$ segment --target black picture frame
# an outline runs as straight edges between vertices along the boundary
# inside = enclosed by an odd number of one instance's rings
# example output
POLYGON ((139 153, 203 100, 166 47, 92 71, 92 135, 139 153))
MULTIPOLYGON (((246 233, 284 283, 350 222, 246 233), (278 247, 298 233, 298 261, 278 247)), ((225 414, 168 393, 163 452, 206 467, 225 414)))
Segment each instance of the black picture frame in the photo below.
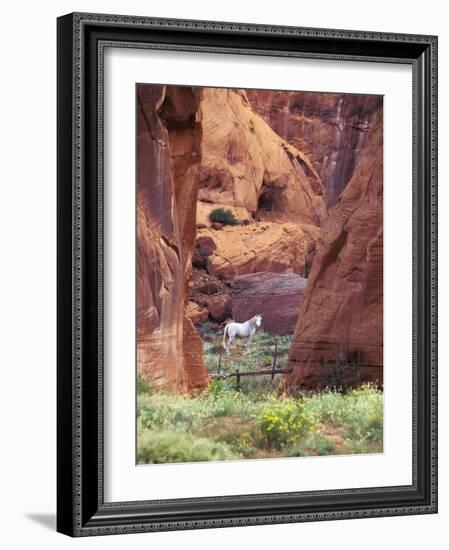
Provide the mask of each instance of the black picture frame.
POLYGON ((58 84, 57 247, 58 353, 57 531, 72 536, 80 536, 277 523, 429 513, 437 512, 437 118, 437 37, 431 36, 273 26, 232 23, 75 13, 60 17, 57 22, 58 38, 57 77, 58 84), (134 43, 181 50, 226 51, 225 55, 244 53, 278 56, 292 55, 313 58, 405 63, 412 65, 413 73, 413 267, 413 457, 413 484, 408 486, 271 494, 150 501, 110 503, 105 503, 103 496, 103 409, 102 316, 103 308, 102 223, 102 124, 100 108, 102 99, 102 44, 113 42, 126 47, 134 43))

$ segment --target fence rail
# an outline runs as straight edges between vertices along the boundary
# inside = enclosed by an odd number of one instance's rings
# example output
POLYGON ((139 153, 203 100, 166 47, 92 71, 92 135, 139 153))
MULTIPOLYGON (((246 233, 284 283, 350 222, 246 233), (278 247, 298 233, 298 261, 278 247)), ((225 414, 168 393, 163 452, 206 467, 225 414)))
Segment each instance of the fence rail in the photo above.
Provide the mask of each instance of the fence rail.
MULTIPOLYGON (((361 369, 370 368, 382 369, 384 367, 380 364, 364 363, 360 352, 343 353, 339 342, 336 342, 335 359, 326 359, 321 357, 319 361, 323 367, 328 369, 330 379, 336 387, 348 387, 353 385, 351 384, 359 385, 362 379, 361 369)), ((278 342, 276 338, 274 345, 272 364, 270 369, 242 372, 238 369, 232 372, 222 372, 222 350, 218 355, 217 372, 210 375, 214 379, 221 379, 236 378, 236 390, 240 392, 240 386, 241 378, 247 376, 271 376, 272 382, 276 374, 289 374, 293 372, 293 368, 277 368, 277 363, 278 355, 285 355, 285 351, 279 354, 278 349, 278 342)), ((301 363, 310 363, 310 358, 302 360, 295 359, 291 360, 296 364, 301 363)))
POLYGON ((211 374, 212 379, 226 379, 234 377, 236 378, 236 390, 240 392, 240 385, 241 377, 250 376, 271 376, 271 380, 273 380, 275 374, 287 374, 292 372, 292 369, 281 369, 269 369, 258 371, 254 371, 240 372, 239 368, 235 371, 230 373, 211 374))
POLYGON ((322 357, 320 361, 322 366, 329 369, 330 377, 336 387, 342 387, 342 388, 361 385, 360 384, 362 380, 361 369, 372 368, 383 369, 382 365, 361 362, 360 352, 357 352, 354 357, 347 357, 343 358, 339 357, 333 360, 326 360, 322 357), (348 375, 348 370, 353 374, 348 375))
POLYGON ((276 338, 274 345, 272 364, 271 368, 257 371, 244 371, 242 372, 238 369, 232 372, 226 373, 222 372, 222 352, 219 353, 217 368, 217 373, 211 374, 212 379, 226 379, 236 377, 236 385, 235 387, 236 391, 240 391, 240 387, 241 377, 252 376, 271 376, 271 380, 273 381, 276 374, 288 374, 292 372, 292 369, 277 368, 278 348, 278 342, 276 338))

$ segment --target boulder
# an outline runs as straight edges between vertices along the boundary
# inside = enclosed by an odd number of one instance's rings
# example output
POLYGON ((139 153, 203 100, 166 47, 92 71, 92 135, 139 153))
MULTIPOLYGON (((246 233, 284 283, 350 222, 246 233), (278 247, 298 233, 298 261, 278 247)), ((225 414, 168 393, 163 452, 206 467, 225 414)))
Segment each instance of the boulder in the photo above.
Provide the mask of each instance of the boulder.
POLYGON ((301 225, 286 223, 257 222, 246 226, 225 226, 221 231, 216 231, 211 228, 203 229, 198 232, 201 237, 208 236, 212 238, 216 246, 212 254, 207 257, 207 271, 212 275, 227 283, 231 283, 236 276, 263 271, 269 271, 277 273, 291 272, 303 274, 304 270, 307 247, 318 237, 319 229, 313 225, 301 225))
POLYGON ((230 297, 229 292, 222 292, 222 293, 211 295, 204 295, 203 300, 210 315, 214 320, 218 322, 222 322, 230 317, 231 313, 231 301, 230 297))
POLYGON ((191 320, 193 324, 201 324, 207 321, 209 314, 207 307, 201 306, 195 302, 189 301, 186 308, 186 313, 187 317, 191 320))
POLYGON ((214 240, 210 236, 204 235, 199 235, 196 241, 196 247, 200 252, 201 253, 208 256, 212 254, 216 249, 216 245, 214 240))
POLYGON ((190 300, 199 303, 203 303, 203 295, 213 295, 228 290, 228 286, 217 278, 209 274, 205 271, 203 269, 193 268, 191 276, 188 285, 188 294, 190 300))
POLYGON ((270 333, 279 335, 292 334, 296 325, 298 318, 299 307, 302 301, 306 280, 302 277, 293 273, 283 273, 259 272, 247 275, 237 276, 232 283, 232 308, 233 318, 238 322, 246 321, 258 313, 262 314, 262 329, 270 333))
MULTIPOLYGON (((350 181, 335 205, 330 211, 316 244, 316 251, 289 354, 288 367, 294 371, 284 377, 285 387, 292 389, 296 388, 317 389, 332 384, 329 368, 321 364, 321 358, 327 361, 357 357, 362 365, 370 365, 359 369, 358 382, 370 381, 382 383, 383 374, 383 156, 382 119, 380 114, 373 123, 365 149, 350 181)), ((341 372, 343 379, 354 376, 353 369, 346 368, 341 372)))
POLYGON ((216 247, 215 243, 211 237, 204 235, 197 238, 195 247, 192 258, 192 263, 194 267, 201 268, 205 268, 207 264, 207 257, 212 254, 216 247))
POLYGON ((194 323, 203 323, 207 320, 220 323, 227 319, 231 313, 231 309, 230 290, 228 286, 217 278, 209 274, 203 270, 194 268, 190 280, 188 284, 189 306, 191 312, 190 316, 194 323))
POLYGON ((207 256, 202 254, 196 249, 195 249, 192 256, 192 263, 193 267, 200 268, 205 268, 207 265, 207 256))

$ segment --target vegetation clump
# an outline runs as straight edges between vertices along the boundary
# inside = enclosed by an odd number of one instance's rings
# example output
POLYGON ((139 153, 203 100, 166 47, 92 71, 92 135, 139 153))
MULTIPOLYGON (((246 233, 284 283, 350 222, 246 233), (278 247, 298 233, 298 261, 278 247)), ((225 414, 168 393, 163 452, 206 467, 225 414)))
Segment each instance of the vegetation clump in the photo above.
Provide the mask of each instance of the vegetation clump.
POLYGON ((383 392, 371 384, 366 384, 360 387, 352 389, 345 393, 334 390, 325 390, 312 395, 306 402, 306 409, 312 414, 319 418, 322 424, 338 426, 342 428, 342 436, 346 445, 351 452, 355 453, 374 452, 382 446, 383 434, 383 392))
POLYGON ((165 393, 142 394, 138 396, 137 419, 138 462, 143 464, 154 463, 277 457, 290 457, 377 452, 383 452, 383 393, 371 384, 345 393, 327 390, 298 398, 284 396, 277 391, 236 391, 233 382, 226 380, 214 380, 206 391, 194 397, 189 397, 165 393))
POLYGON ((234 214, 230 209, 226 209, 222 207, 211 211, 209 216, 211 221, 220 223, 224 225, 228 225, 232 226, 239 225, 240 221, 236 218, 234 214))
POLYGON ((259 418, 259 422, 260 428, 264 436, 269 443, 278 448, 283 448, 289 445, 293 445, 304 439, 307 434, 311 431, 315 424, 313 416, 305 408, 304 400, 289 398, 277 399, 273 397, 259 418))
POLYGON ((205 438, 197 438, 187 434, 173 430, 165 430, 167 431, 155 432, 149 431, 142 434, 138 450, 138 462, 143 464, 154 463, 190 462, 228 460, 237 457, 226 444, 205 438))

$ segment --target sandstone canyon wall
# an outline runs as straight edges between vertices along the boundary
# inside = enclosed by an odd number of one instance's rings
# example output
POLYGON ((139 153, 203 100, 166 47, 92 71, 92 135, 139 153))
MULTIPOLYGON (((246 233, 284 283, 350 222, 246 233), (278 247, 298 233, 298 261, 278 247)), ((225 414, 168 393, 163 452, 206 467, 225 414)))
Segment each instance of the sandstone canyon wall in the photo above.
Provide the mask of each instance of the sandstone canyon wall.
MULTIPOLYGON (((231 301, 231 284, 236 276, 260 273, 291 273, 304 276, 308 251, 318 237, 319 229, 327 215, 322 182, 308 157, 273 131, 269 124, 255 111, 243 90, 206 88, 202 90, 201 111, 202 138, 197 209, 197 239, 193 261, 194 273, 189 288, 190 300, 188 314, 194 322, 204 321, 210 314, 210 321, 221 322, 236 317, 231 301), (232 226, 212 223, 209 214, 218 208, 230 209, 240 224, 232 226), (213 278, 215 285, 205 284, 213 278), (216 294, 209 294, 214 285, 216 294)), ((275 310, 270 310, 265 317, 269 326, 287 326, 275 321, 275 310)), ((259 288, 261 297, 270 298, 271 283, 259 288)), ((245 314, 239 310, 237 317, 245 314)))
POLYGON ((137 90, 137 278, 137 361, 139 374, 156 388, 168 388, 183 392, 206 386, 210 380, 203 361, 202 344, 191 321, 186 314, 187 283, 191 272, 191 260, 195 238, 196 201, 198 190, 198 171, 200 163, 201 128, 200 115, 201 92, 197 89, 188 88, 140 85, 137 90))
POLYGON ((299 150, 280 137, 261 116, 256 113, 242 90, 207 88, 203 90, 202 109, 202 126, 203 134, 201 167, 199 172, 200 184, 198 214, 200 224, 210 225, 209 214, 211 209, 223 206, 232 209, 240 220, 283 221, 306 224, 319 225, 325 211, 322 197, 323 187, 320 179, 309 159, 299 150))
MULTIPOLYGON (((318 389, 331 384, 329 368, 321 364, 321 359, 330 360, 358 355, 362 364, 369 364, 375 366, 361 368, 359 381, 376 381, 382 384, 383 346, 383 160, 381 110, 373 120, 367 143, 349 183, 335 205, 330 211, 316 244, 316 252, 290 350, 288 367, 292 369, 292 373, 284 377, 286 388, 318 389)), ((351 377, 350 368, 342 372, 343 377, 351 377)))
POLYGON ((263 313, 263 329, 276 334, 290 334, 296 325, 288 363, 293 372, 284 379, 287 388, 318 388, 329 384, 328 372, 321 366, 321 358, 334 359, 337 354, 358 353, 362 361, 380 367, 362 370, 363 379, 381 381, 382 367, 382 101, 379 97, 346 95, 138 85, 137 146, 137 356, 139 373, 155 387, 185 392, 206 387, 210 380, 203 359, 202 343, 193 324, 209 322, 218 327, 231 318, 242 322, 256 313, 263 313), (209 213, 221 207, 232 210, 239 225, 212 224, 209 213))
POLYGON ((246 94, 253 108, 267 120, 275 132, 307 156, 310 160, 325 188, 328 207, 333 205, 350 180, 367 141, 367 137, 375 117, 382 105, 382 96, 304 92, 282 92, 266 90, 247 90, 246 94))

